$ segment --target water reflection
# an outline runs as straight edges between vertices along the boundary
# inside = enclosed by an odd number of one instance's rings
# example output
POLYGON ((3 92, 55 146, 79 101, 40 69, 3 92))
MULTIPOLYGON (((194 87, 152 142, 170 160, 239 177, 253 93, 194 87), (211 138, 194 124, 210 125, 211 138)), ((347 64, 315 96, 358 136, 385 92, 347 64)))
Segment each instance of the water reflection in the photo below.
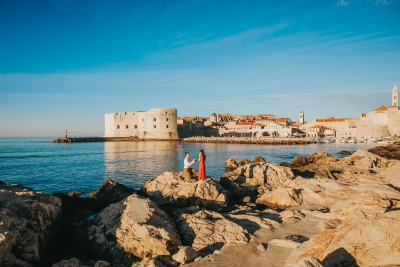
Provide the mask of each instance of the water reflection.
POLYGON ((176 153, 177 141, 141 141, 137 142, 104 142, 104 160, 106 169, 105 174, 105 178, 111 178, 126 185, 134 187, 137 189, 142 185, 150 178, 155 177, 165 171, 170 171, 176 169, 176 153))

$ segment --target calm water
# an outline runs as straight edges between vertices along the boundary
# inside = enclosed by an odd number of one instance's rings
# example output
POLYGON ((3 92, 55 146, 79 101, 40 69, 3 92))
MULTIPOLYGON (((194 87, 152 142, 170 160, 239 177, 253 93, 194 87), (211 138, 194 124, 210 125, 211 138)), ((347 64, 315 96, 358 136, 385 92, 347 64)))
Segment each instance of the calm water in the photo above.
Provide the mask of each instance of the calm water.
MULTIPOLYGON (((204 149, 207 157, 206 164, 207 175, 218 179, 225 171, 224 163, 229 157, 238 161, 245 158, 251 159, 260 154, 268 161, 279 163, 283 161, 290 162, 293 157, 297 155, 305 156, 318 151, 328 151, 338 158, 340 150, 354 151, 358 149, 368 149, 376 146, 376 144, 319 144, 288 146, 243 145, 235 144, 192 144, 172 141, 154 142, 149 141, 143 142, 116 142, 74 143, 65 144, 61 143, 50 143, 50 138, 0 138, 0 181, 7 183, 17 183, 47 193, 77 191, 87 194, 97 189, 106 178, 110 178, 129 187, 139 189, 149 178, 156 177, 164 171, 181 171, 183 166, 184 152, 188 150, 193 158, 197 156, 200 149, 204 149)), ((196 169, 198 164, 194 164, 196 169)))

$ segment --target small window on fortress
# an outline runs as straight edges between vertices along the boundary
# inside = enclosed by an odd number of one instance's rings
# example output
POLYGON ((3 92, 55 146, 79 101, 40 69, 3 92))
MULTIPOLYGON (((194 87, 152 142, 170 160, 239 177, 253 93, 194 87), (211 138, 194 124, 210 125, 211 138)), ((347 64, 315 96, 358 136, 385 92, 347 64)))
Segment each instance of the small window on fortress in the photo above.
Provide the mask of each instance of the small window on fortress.
POLYGON ((153 128, 156 128, 156 125, 153 125, 153 128))
POLYGON ((137 129, 137 125, 134 125, 134 129, 137 129))
POLYGON ((166 128, 169 128, 169 125, 166 125, 166 128))
POLYGON ((153 118, 153 121, 156 121, 156 118, 153 118))
POLYGON ((126 124, 125 129, 128 129, 130 127, 127 125, 126 124))
POLYGON ((144 122, 144 118, 142 118, 142 122, 144 122))
POLYGON ((166 118, 166 121, 169 121, 169 118, 166 118))
POLYGON ((120 125, 117 125, 116 128, 119 129, 120 129, 120 125))

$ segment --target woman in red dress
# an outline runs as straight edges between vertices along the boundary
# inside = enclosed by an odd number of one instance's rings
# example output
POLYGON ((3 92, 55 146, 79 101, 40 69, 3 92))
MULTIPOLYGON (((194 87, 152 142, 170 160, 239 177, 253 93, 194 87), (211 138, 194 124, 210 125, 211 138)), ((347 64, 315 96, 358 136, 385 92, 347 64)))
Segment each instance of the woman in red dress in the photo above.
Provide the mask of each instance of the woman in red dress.
POLYGON ((206 176, 205 163, 206 157, 204 153, 204 150, 200 150, 199 157, 199 163, 198 180, 200 181, 204 181, 206 180, 206 176))

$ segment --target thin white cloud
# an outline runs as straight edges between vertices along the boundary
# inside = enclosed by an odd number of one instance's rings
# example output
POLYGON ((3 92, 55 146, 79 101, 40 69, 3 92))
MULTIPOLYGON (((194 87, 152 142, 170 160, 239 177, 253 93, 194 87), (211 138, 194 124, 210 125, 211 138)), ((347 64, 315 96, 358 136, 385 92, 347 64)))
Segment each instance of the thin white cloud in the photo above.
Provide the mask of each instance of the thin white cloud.
POLYGON ((386 0, 376 0, 375 3, 375 5, 378 5, 376 6, 381 5, 386 5, 392 3, 386 0))
POLYGON ((336 2, 336 6, 345 6, 349 5, 349 2, 348 2, 344 0, 339 0, 336 2))

